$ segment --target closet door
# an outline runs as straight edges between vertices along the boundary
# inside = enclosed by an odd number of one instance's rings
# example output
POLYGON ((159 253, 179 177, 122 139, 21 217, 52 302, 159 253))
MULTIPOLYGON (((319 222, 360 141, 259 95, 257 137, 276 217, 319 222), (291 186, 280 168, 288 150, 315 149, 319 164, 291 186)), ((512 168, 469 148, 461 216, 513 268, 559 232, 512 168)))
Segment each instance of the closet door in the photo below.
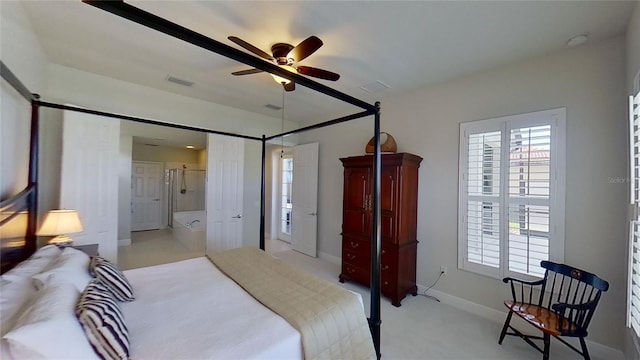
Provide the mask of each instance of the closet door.
POLYGON ((100 255, 117 264, 118 200, 118 165, 120 121, 95 115, 69 111, 63 111, 63 127, 60 194, 60 208, 78 210, 84 228, 83 232, 71 235, 76 245, 99 243, 100 255))
POLYGON ((243 215, 243 180, 244 158, 244 141, 240 139, 212 134, 208 134, 207 164, 206 209, 207 222, 206 231, 207 244, 206 254, 210 254, 220 251, 241 247, 242 243, 243 215))

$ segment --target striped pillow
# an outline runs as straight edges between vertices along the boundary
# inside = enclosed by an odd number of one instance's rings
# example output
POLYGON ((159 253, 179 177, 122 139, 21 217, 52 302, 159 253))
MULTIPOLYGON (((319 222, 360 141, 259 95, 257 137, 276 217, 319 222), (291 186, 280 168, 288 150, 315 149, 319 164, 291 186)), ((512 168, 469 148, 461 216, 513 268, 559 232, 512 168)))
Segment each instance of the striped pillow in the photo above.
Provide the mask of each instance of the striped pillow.
POLYGON ((78 319, 84 330, 88 340, 97 355, 103 359, 128 359, 130 343, 127 328, 123 316, 117 303, 113 298, 107 287, 98 280, 94 278, 88 285, 81 295, 76 305, 75 311, 78 319))
POLYGON ((107 260, 99 256, 93 256, 89 266, 90 273, 102 282, 111 292, 116 300, 123 301, 131 301, 135 299, 133 295, 133 290, 130 284, 122 272, 113 264, 107 260))

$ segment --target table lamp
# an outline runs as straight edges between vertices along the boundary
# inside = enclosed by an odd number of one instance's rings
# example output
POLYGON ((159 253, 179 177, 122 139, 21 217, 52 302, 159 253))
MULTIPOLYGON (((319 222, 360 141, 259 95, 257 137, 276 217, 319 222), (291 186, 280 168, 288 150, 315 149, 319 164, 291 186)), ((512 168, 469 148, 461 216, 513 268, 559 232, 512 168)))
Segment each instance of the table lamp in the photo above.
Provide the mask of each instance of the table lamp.
POLYGON ((62 246, 72 245, 73 239, 67 235, 84 231, 84 229, 79 217, 77 210, 50 210, 47 214, 39 230, 35 235, 42 236, 56 236, 47 243, 62 246))

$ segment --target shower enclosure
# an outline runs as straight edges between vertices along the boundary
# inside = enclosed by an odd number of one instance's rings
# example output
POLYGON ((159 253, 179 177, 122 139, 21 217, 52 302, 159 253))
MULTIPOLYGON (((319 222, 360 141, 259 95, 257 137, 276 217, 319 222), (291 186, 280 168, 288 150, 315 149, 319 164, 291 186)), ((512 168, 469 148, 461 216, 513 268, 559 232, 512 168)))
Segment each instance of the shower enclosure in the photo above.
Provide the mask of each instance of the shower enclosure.
POLYGON ((168 170, 168 205, 167 222, 170 227, 173 227, 174 217, 174 213, 181 212, 201 211, 204 212, 205 208, 205 170, 173 169, 168 170))

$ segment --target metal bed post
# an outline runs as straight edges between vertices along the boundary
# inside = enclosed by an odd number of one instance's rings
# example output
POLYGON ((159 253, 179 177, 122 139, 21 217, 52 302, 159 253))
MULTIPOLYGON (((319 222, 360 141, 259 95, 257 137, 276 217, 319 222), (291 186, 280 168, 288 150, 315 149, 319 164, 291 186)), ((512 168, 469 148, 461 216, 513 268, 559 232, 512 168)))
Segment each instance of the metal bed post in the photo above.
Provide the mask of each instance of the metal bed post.
POLYGON ((380 275, 381 261, 381 220, 380 197, 381 191, 380 187, 381 175, 380 133, 380 102, 376 102, 375 105, 378 111, 374 115, 374 145, 373 188, 372 239, 371 240, 371 273, 370 286, 371 295, 370 318, 370 326, 377 357, 379 360, 381 356, 380 347, 380 330, 381 320, 380 303, 381 281, 380 275))
POLYGON ((37 94, 32 94, 31 103, 31 116, 30 139, 29 169, 28 178, 29 187, 33 187, 33 190, 29 196, 28 203, 28 209, 29 213, 26 237, 27 239, 25 248, 28 254, 35 252, 37 245, 37 239, 35 234, 37 225, 38 211, 38 189, 35 185, 38 181, 38 157, 39 111, 40 107, 36 100, 41 97, 37 94))
POLYGON ((260 217, 260 221, 259 246, 261 250, 265 250, 265 241, 264 237, 265 227, 265 202, 266 174, 266 138, 264 134, 262 136, 262 144, 261 177, 261 198, 260 217))

